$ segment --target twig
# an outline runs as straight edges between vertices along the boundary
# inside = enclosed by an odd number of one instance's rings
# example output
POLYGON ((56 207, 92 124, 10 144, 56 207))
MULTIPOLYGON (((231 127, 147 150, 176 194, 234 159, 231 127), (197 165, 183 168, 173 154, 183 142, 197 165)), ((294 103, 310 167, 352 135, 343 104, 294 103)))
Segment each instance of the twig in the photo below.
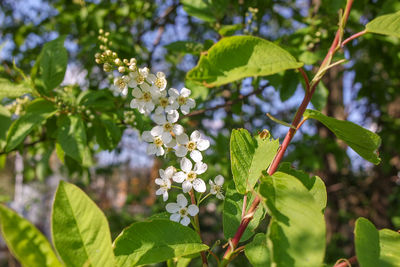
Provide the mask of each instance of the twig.
POLYGON ((358 257, 354 256, 349 259, 345 261, 343 261, 334 265, 334 267, 351 267, 351 264, 353 264, 357 263, 357 258, 358 257))
POLYGON ((365 34, 366 33, 368 32, 365 30, 362 31, 357 33, 344 40, 341 45, 342 48, 349 42, 365 34))

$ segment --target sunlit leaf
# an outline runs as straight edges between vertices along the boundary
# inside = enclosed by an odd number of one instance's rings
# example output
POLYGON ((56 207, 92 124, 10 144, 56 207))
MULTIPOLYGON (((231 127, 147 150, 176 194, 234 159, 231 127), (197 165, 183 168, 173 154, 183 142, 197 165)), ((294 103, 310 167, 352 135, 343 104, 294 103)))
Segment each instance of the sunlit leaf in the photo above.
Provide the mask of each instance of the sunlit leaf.
POLYGON ((378 17, 369 22, 366 26, 366 30, 367 32, 380 34, 389 35, 393 36, 400 37, 400 11, 397 12, 381 16, 378 17))

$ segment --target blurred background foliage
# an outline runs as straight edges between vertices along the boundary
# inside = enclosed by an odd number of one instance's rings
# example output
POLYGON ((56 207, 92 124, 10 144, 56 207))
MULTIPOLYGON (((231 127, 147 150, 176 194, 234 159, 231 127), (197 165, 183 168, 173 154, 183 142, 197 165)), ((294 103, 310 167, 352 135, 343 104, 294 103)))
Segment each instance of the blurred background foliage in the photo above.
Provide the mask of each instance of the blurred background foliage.
MULTIPOLYGON (((230 180, 229 140, 231 129, 243 127, 254 133, 267 128, 275 138, 283 139, 286 128, 271 121, 265 114, 269 113, 281 120, 290 122, 302 99, 303 87, 299 73, 292 71, 266 77, 250 78, 224 86, 208 88, 185 79, 186 73, 197 64, 199 55, 225 36, 244 34, 258 36, 275 42, 289 51, 299 60, 305 62, 305 69, 311 73, 326 53, 337 28, 338 10, 345 6, 345 0, 258 0, 158 1, 124 0, 89 1, 79 0, 2 0, 0 12, 0 77, 19 85, 25 79, 13 62, 25 73, 29 73, 44 43, 65 34, 69 60, 67 72, 58 96, 65 103, 74 103, 82 91, 99 92, 87 116, 94 115, 94 124, 87 127, 88 142, 95 161, 90 167, 83 167, 71 158, 66 157, 64 164, 57 159, 56 146, 46 138, 50 135, 38 128, 15 153, 0 153, 0 200, 12 203, 13 207, 37 224, 45 233, 49 233, 48 211, 52 195, 59 179, 68 179, 83 187, 106 213, 114 236, 131 223, 163 211, 165 205, 154 196, 155 188, 153 181, 158 176, 158 170, 174 159, 158 160, 145 156, 145 145, 141 143, 133 125, 141 131, 148 125, 148 121, 138 113, 130 113, 129 102, 110 101, 106 89, 111 85, 108 75, 93 61, 98 48, 98 30, 103 29, 110 32, 111 47, 122 58, 136 57, 139 66, 149 66, 153 72, 162 71, 166 73, 169 86, 179 88, 187 85, 196 99, 198 112, 182 120, 189 132, 197 128, 212 139, 212 152, 204 159, 210 168, 208 180, 220 173, 230 180), (105 127, 95 123, 109 120, 121 122, 112 126, 111 136, 103 139, 96 134, 105 127)), ((383 138, 380 150, 381 164, 373 167, 341 143, 324 127, 318 123, 306 122, 295 138, 285 158, 299 169, 319 175, 325 181, 328 192, 328 206, 326 212, 328 235, 327 263, 333 263, 339 258, 354 255, 352 230, 356 218, 362 216, 370 219, 379 228, 400 229, 400 102, 400 60, 399 39, 376 35, 365 35, 345 46, 340 56, 349 60, 347 64, 330 70, 319 87, 312 105, 327 115, 352 121, 378 133, 383 138)), ((361 31, 366 23, 379 15, 400 10, 400 3, 395 0, 359 0, 354 3, 346 30, 346 37, 361 31)), ((221 203, 211 201, 202 207, 200 218, 205 242, 209 245, 222 238, 221 203)), ((15 266, 15 262, 2 242, 1 258, 3 266, 15 266)), ((3 98, 1 105, 11 105, 17 101, 13 98, 3 98)), ((45 129, 49 132, 56 122, 47 122, 45 129)), ((238 267, 247 264, 244 258, 235 262, 238 267)), ((21 97, 19 101, 23 109, 24 101, 21 97)))

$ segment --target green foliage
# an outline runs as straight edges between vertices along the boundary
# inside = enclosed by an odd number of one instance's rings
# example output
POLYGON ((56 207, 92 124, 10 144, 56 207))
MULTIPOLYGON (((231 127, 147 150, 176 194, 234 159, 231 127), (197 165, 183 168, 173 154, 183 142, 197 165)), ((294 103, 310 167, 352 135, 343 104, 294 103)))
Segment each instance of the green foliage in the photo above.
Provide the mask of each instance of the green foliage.
POLYGON ((0 78, 0 100, 6 97, 9 98, 15 98, 27 93, 31 93, 31 89, 28 84, 24 83, 18 84, 13 83, 6 79, 2 78, 0 78))
POLYGON ((271 266, 270 248, 268 247, 267 238, 266 234, 262 233, 257 233, 254 237, 252 241, 245 246, 245 254, 247 258, 254 267, 260 267, 271 266))
POLYGON ((282 172, 276 172, 272 176, 262 177, 259 192, 263 196, 269 212, 272 218, 268 230, 268 237, 272 244, 270 253, 274 263, 278 266, 321 266, 325 255, 325 225, 323 213, 321 211, 321 207, 306 187, 297 178, 282 172))
POLYGON ((32 80, 36 88, 40 94, 48 96, 51 95, 51 91, 59 85, 60 85, 64 78, 68 62, 68 58, 67 51, 64 46, 65 36, 56 39, 45 44, 34 65, 31 72, 32 80))
POLYGON ((37 267, 50 266, 55 267, 62 266, 54 252, 50 244, 41 232, 27 220, 21 217, 16 213, 2 204, 0 204, 0 220, 2 236, 6 242, 13 255, 18 259, 22 266, 31 267, 37 267))
POLYGON ((366 26, 366 30, 367 32, 380 34, 389 35, 393 36, 400 37, 400 11, 397 12, 381 16, 378 17, 369 22, 366 26))
MULTIPOLYGON (((243 195, 237 192, 233 182, 231 182, 228 187, 226 193, 223 209, 223 230, 225 238, 228 239, 234 236, 235 233, 240 224, 242 218, 243 200, 243 195)), ((265 210, 262 206, 256 210, 256 211, 252 220, 249 224, 244 233, 241 239, 242 242, 247 240, 253 235, 255 230, 258 226, 260 222, 265 216, 265 210)), ((255 198, 251 191, 247 195, 246 212, 255 198)))
POLYGON ((324 115, 320 112, 315 110, 306 110, 304 114, 304 118, 310 118, 318 120, 322 123, 334 133, 337 137, 345 142, 356 152, 365 159, 375 164, 379 164, 380 160, 378 156, 377 151, 381 143, 380 137, 376 134, 360 126, 348 121, 343 121, 332 118, 324 115))
POLYGON ((67 266, 116 266, 111 244, 111 236, 107 220, 103 213, 89 197, 80 189, 74 185, 61 181, 57 190, 53 204, 52 221, 52 229, 53 241, 59 255, 67 266))
POLYGON ((400 233, 387 229, 377 230, 373 224, 368 220, 364 218, 360 218, 356 221, 355 232, 355 244, 357 259, 361 267, 377 266, 388 267, 393 267, 400 266, 400 256, 399 252, 400 248, 400 233))
POLYGON ((302 67, 303 63, 297 62, 295 58, 286 51, 278 46, 266 40, 257 37, 249 36, 235 36, 224 38, 210 48, 207 53, 201 55, 200 59, 196 67, 190 70, 185 78, 206 84, 208 86, 217 86, 229 83, 247 77, 265 76, 280 72, 289 69, 294 69, 302 67))
POLYGON ((4 107, 0 105, 0 150, 1 152, 4 148, 6 144, 6 140, 7 132, 12 122, 11 119, 11 115, 7 108, 4 107))
POLYGON ((81 117, 77 115, 61 115, 58 119, 58 127, 57 142, 61 147, 66 154, 77 161, 82 163, 83 166, 91 166, 91 157, 90 152, 87 146, 87 140, 85 126, 83 122, 81 117))
POLYGON ((55 114, 56 110, 54 104, 46 100, 41 98, 37 98, 28 105, 26 109, 26 113, 12 123, 8 131, 7 138, 6 152, 10 151, 17 147, 33 129, 39 126, 45 122, 48 118, 55 114))
POLYGON ((247 130, 243 129, 233 130, 231 136, 230 143, 231 165, 233 177, 238 192, 242 194, 253 190, 254 185, 257 183, 258 179, 261 175, 263 170, 266 170, 274 158, 279 146, 279 142, 278 139, 274 140, 269 138, 270 137, 262 138, 259 136, 253 138, 247 130))
POLYGON ((230 36, 234 35, 237 31, 242 29, 244 27, 240 24, 235 24, 233 25, 222 25, 218 31, 218 33, 222 36, 230 36))
POLYGON ((182 5, 184 10, 190 15, 207 22, 214 22, 218 19, 222 17, 226 7, 227 1, 225 0, 221 1, 205 0, 181 0, 182 5))
POLYGON ((195 231, 178 223, 167 220, 156 219, 151 221, 135 223, 123 230, 114 242, 114 251, 118 266, 133 266, 149 264, 160 262, 173 258, 197 253, 208 249, 208 246, 204 245, 195 231))
POLYGON ((201 43, 196 42, 192 41, 175 41, 177 42, 168 43, 170 44, 164 46, 168 51, 173 52, 187 53, 191 54, 198 55, 203 51, 204 47, 201 43))
POLYGON ((326 87, 324 83, 321 80, 318 84, 311 100, 311 102, 315 108, 316 109, 320 111, 326 106, 329 93, 329 91, 326 87))

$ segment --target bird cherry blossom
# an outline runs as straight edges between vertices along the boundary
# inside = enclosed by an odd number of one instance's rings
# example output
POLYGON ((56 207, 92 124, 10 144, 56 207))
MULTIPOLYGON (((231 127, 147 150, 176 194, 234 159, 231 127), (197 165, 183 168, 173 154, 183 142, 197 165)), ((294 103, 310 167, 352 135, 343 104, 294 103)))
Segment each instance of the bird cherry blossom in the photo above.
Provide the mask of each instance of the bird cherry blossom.
POLYGON ((167 201, 169 196, 168 193, 168 191, 171 187, 171 179, 175 172, 175 168, 172 166, 171 166, 166 169, 165 170, 165 171, 162 169, 159 170, 160 178, 156 178, 155 181, 156 184, 160 186, 160 188, 156 191, 156 195, 162 195, 163 197, 163 201, 167 201))
POLYGON ((197 162, 194 167, 191 161, 185 157, 180 160, 180 166, 182 171, 176 173, 172 178, 176 183, 182 183, 182 189, 184 193, 189 192, 192 188, 196 191, 202 193, 206 191, 206 187, 205 183, 201 178, 197 178, 197 175, 203 174, 207 169, 207 164, 201 162, 197 162))
POLYGON ((185 226, 189 225, 190 221, 189 215, 193 217, 197 215, 199 211, 199 209, 196 205, 192 204, 187 207, 188 202, 186 198, 183 194, 179 194, 177 197, 177 203, 169 203, 166 205, 166 209, 170 214, 171 212, 170 220, 177 222, 179 222, 183 225, 185 226))
POLYGON ((177 136, 182 134, 184 132, 184 128, 180 125, 174 123, 178 121, 179 116, 178 112, 175 110, 165 116, 165 114, 154 114, 153 119, 158 125, 154 127, 151 131, 152 136, 161 136, 162 141, 165 143, 169 143, 172 138, 172 133, 177 136))
POLYGON ((114 79, 114 82, 111 89, 116 92, 120 93, 125 96, 128 94, 128 87, 129 77, 125 76, 121 76, 123 77, 118 77, 114 79))
POLYGON ((190 136, 190 141, 188 136, 184 133, 176 137, 178 145, 179 144, 180 145, 175 151, 176 156, 181 157, 185 157, 188 151, 190 152, 190 156, 195 162, 199 162, 202 161, 203 157, 200 151, 203 151, 210 147, 210 143, 208 140, 204 139, 201 138, 201 133, 195 129, 190 136))
POLYGON ((182 114, 187 115, 190 111, 190 109, 195 107, 195 100, 189 97, 191 93, 191 91, 190 90, 186 88, 182 88, 180 92, 176 89, 172 88, 168 90, 169 95, 171 100, 176 103, 177 107, 175 108, 177 109, 180 107, 182 114))
POLYGON ((222 187, 224 182, 224 177, 221 175, 217 175, 214 180, 215 181, 209 180, 210 187, 211 185, 210 193, 216 195, 217 198, 223 200, 224 198, 222 187))
POLYGON ((165 90, 167 83, 165 76, 166 75, 162 72, 157 72, 157 74, 155 75, 153 74, 149 74, 146 79, 149 82, 159 89, 161 91, 165 90))
POLYGON ((149 73, 149 69, 146 67, 144 68, 139 68, 138 71, 134 71, 129 73, 130 78, 131 78, 128 84, 130 86, 128 87, 134 88, 144 83, 149 73))
POLYGON ((174 139, 173 140, 171 135, 164 132, 162 135, 153 134, 151 131, 144 131, 142 135, 142 139, 147 142, 150 143, 147 148, 147 154, 149 155, 163 156, 165 153, 164 145, 166 148, 172 148, 176 145, 176 141, 174 139))

